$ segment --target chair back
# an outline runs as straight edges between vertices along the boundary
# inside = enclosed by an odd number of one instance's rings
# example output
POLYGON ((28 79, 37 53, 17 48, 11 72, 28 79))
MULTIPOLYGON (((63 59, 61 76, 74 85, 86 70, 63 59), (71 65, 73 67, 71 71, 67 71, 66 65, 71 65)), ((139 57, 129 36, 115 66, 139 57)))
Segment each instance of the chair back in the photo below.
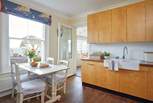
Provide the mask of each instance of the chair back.
POLYGON ((28 59, 25 57, 21 57, 23 56, 19 57, 11 57, 10 60, 11 68, 11 72, 12 74, 15 70, 14 65, 16 63, 24 63, 28 62, 28 59))
POLYGON ((61 65, 59 64, 64 65, 68 67, 69 65, 69 61, 63 60, 59 60, 57 64, 61 65))
POLYGON ((52 64, 54 64, 54 58, 48 57, 47 59, 47 63, 52 64))
POLYGON ((63 77, 66 78, 67 78, 68 71, 69 65, 69 61, 65 60, 59 60, 57 64, 60 65, 64 65, 68 68, 65 70, 59 71, 58 74, 63 77))
POLYGON ((11 69, 11 76, 13 85, 17 84, 16 83, 16 78, 17 80, 16 75, 16 63, 24 63, 28 62, 28 59, 25 57, 11 57, 10 61, 11 69))

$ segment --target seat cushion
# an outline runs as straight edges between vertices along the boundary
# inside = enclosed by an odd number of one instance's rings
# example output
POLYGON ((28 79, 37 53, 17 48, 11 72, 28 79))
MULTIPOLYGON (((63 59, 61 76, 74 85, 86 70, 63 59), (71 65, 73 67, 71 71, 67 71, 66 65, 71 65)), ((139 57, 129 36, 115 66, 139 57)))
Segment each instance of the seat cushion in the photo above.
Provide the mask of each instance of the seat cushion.
POLYGON ((27 74, 23 74, 19 76, 21 77, 20 78, 21 82, 25 82, 30 80, 37 79, 39 77, 37 75, 33 74, 30 75, 30 76, 27 74))
POLYGON ((21 77, 20 78, 21 82, 25 82, 29 80, 28 74, 23 74, 19 76, 21 77))
MULTIPOLYGON (((57 73, 56 75, 55 73, 55 83, 59 84, 60 83, 64 83, 65 77, 65 76, 57 73)), ((49 84, 52 84, 52 78, 48 78, 47 81, 49 84)))
POLYGON ((21 85, 21 89, 22 87, 21 92, 25 95, 36 93, 43 92, 44 91, 46 87, 46 83, 43 81, 39 79, 35 79, 35 80, 28 81, 26 82, 22 82, 21 85))

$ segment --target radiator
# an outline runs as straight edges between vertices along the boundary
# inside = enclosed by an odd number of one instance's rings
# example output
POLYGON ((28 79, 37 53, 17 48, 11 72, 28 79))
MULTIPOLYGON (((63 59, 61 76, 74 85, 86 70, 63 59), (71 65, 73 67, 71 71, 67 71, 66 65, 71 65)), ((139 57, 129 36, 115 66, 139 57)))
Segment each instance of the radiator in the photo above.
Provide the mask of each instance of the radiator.
POLYGON ((2 92, 10 90, 12 87, 12 80, 10 74, 0 74, 0 92, 2 92))

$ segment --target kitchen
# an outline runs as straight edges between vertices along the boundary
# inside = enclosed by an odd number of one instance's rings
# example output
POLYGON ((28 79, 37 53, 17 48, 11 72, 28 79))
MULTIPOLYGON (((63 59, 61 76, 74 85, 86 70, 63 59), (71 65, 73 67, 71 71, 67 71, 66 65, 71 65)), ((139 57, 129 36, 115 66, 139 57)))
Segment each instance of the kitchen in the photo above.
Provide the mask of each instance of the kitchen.
POLYGON ((153 20, 153 0, 88 0, 84 1, 80 0, 57 0, 53 1, 45 0, 47 1, 37 0, 0 0, 0 70, 0 103, 70 103, 153 103, 153 20), (28 80, 19 82, 20 78, 19 73, 22 75, 27 74, 28 80), (32 88, 30 92, 22 91, 22 89, 27 87, 32 88), (26 82, 30 83, 27 85, 19 85, 26 82), (62 77, 60 75, 60 71, 64 71, 62 77), (36 96, 30 95, 34 91, 36 96), (27 64, 21 63, 23 60, 27 64), (19 69, 23 70, 22 72, 18 71, 19 69), (19 60, 19 63, 16 61, 11 60, 19 60), (30 50, 29 47, 33 47, 30 50))
POLYGON ((89 15, 87 19, 88 34, 87 38, 89 45, 89 57, 85 58, 82 58, 81 73, 82 71, 82 80, 84 84, 88 84, 114 91, 125 94, 153 101, 152 83, 153 81, 152 73, 153 63, 152 65, 153 59, 153 47, 152 43, 153 39, 152 27, 153 23, 152 21, 153 13, 152 15, 153 4, 152 0, 147 0, 141 2, 125 6, 104 11, 89 15))

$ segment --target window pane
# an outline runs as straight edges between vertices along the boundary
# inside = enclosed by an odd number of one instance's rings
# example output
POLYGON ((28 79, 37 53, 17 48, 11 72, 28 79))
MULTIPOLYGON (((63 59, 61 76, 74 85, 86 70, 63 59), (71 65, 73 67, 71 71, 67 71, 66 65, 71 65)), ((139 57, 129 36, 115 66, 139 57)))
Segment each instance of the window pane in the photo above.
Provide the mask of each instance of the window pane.
POLYGON ((77 28, 77 52, 80 53, 87 53, 88 51, 87 37, 87 27, 81 27, 77 28))
POLYGON ((36 48, 37 55, 43 59, 44 59, 44 52, 45 54, 44 50, 45 46, 44 47, 45 41, 44 43, 45 37, 45 25, 41 23, 27 19, 21 18, 22 17, 18 17, 11 15, 9 15, 9 29, 10 45, 10 56, 17 56, 21 55, 21 56, 25 55, 26 50, 34 48, 35 50, 36 48))
POLYGON ((9 16, 9 36, 11 37, 20 38, 24 38, 28 33, 27 28, 27 23, 28 25, 27 20, 28 19, 24 19, 16 16, 10 15, 9 16))
POLYGON ((20 55, 24 55, 25 51, 25 48, 21 47, 22 40, 10 39, 10 56, 20 55))
POLYGON ((44 30, 44 24, 37 22, 29 20, 28 25, 28 30, 29 28, 28 32, 29 30, 29 35, 35 36, 36 37, 40 39, 44 39, 44 33, 45 35, 44 30))

